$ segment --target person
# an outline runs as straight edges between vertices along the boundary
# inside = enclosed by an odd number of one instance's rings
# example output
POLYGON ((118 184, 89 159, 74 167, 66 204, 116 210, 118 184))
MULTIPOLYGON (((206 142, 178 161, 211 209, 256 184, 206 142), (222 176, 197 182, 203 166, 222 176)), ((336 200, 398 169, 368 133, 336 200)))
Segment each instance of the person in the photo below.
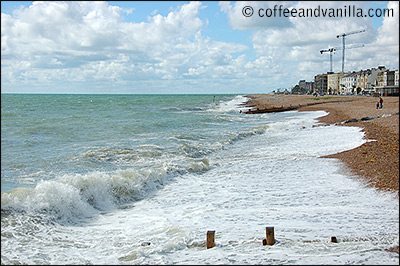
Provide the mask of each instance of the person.
POLYGON ((383 106, 383 100, 380 96, 379 103, 380 103, 380 107, 382 110, 383 106))
POLYGON ((376 104, 376 109, 380 108, 379 107, 380 102, 379 100, 376 104))

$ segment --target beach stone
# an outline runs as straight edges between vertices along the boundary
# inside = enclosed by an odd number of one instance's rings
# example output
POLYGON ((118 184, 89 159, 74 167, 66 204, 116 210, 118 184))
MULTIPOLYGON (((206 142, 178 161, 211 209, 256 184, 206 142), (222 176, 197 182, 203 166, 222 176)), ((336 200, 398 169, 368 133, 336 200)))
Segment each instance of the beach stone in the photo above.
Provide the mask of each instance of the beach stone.
POLYGON ((365 116, 366 117, 362 117, 361 120, 361 121, 365 121, 375 119, 373 117, 365 116))
POLYGON ((358 120, 354 118, 353 119, 349 119, 344 122, 344 123, 357 122, 358 122, 358 120))

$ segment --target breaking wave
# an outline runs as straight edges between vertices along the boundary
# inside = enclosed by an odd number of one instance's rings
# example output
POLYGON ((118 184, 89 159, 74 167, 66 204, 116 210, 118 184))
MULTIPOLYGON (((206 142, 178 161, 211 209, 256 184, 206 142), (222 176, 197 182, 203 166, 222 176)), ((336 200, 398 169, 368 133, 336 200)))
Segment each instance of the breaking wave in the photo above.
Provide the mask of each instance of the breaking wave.
POLYGON ((36 215, 40 214, 55 220, 60 221, 71 222, 78 219, 91 217, 99 213, 110 211, 146 197, 169 182, 176 176, 180 174, 202 172, 210 170, 210 164, 208 159, 204 158, 190 161, 185 165, 169 164, 167 163, 153 167, 149 167, 140 169, 129 169, 110 172, 94 172, 86 174, 64 175, 53 180, 41 181, 34 187, 20 187, 7 192, 2 192, 1 197, 1 204, 2 212, 21 212, 31 215, 36 215))

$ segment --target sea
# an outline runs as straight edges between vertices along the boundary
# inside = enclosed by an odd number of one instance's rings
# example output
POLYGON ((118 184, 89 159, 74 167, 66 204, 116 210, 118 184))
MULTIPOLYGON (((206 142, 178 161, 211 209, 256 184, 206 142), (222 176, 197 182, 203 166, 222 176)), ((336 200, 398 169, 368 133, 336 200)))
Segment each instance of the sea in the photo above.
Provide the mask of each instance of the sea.
POLYGON ((1 94, 1 264, 67 265, 80 264, 111 265, 150 264, 270 264, 274 265, 311 264, 368 264, 399 265, 399 253, 385 251, 399 245, 399 200, 396 194, 377 190, 367 186, 337 159, 322 157, 358 147, 368 141, 359 127, 320 124, 317 119, 328 114, 322 111, 245 114, 246 95, 192 95, 151 95, 27 94, 1 94), (263 245, 267 228, 273 227, 275 245, 263 245), (215 231, 214 247, 206 248, 207 231, 215 231))

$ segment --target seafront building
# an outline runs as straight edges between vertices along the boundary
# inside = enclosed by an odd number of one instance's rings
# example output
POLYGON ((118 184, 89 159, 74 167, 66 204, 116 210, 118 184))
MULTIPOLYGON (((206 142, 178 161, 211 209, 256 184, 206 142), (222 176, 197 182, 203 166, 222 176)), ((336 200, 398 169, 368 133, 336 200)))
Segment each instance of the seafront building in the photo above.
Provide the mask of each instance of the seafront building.
POLYGON ((357 73, 354 71, 346 74, 340 79, 339 86, 341 90, 341 94, 343 94, 348 95, 357 94, 356 84, 357 80, 357 73))
POLYGON ((310 95, 311 94, 315 91, 315 82, 313 81, 309 82, 307 82, 307 91, 310 95))
POLYGON ((377 83, 378 83, 376 87, 375 86, 376 93, 378 93, 381 95, 399 95, 398 73, 398 70, 392 71, 387 70, 382 72, 378 73, 377 83), (396 72, 397 74, 397 83, 396 80, 396 72))
POLYGON ((343 71, 339 73, 335 73, 329 74, 327 76, 327 83, 328 93, 326 94, 342 94, 339 84, 340 84, 340 80, 344 75, 343 71))
POLYGON ((326 74, 319 74, 314 77, 314 89, 313 93, 326 94, 327 94, 327 79, 328 73, 332 73, 333 72, 329 72, 326 74))
POLYGON ((365 86, 364 88, 361 88, 364 95, 365 94, 373 95, 380 92, 377 90, 378 84, 378 73, 383 72, 387 70, 384 66, 380 66, 377 68, 372 68, 368 73, 365 86))
POLYGON ((359 71, 357 72, 354 71, 345 73, 341 72, 337 73, 329 72, 322 74, 317 74, 312 82, 308 82, 304 80, 300 80, 297 87, 305 90, 309 94, 320 93, 318 94, 339 95, 364 95, 399 96, 399 70, 390 70, 383 66, 378 66, 378 67, 359 71))
POLYGON ((361 70, 357 73, 356 78, 356 85, 357 91, 362 92, 367 86, 367 81, 368 77, 371 73, 371 70, 369 69, 365 70, 361 70))
POLYGON ((309 94, 311 94, 314 90, 314 83, 315 85, 314 81, 309 82, 304 80, 300 80, 298 84, 299 91, 304 91, 309 94))

